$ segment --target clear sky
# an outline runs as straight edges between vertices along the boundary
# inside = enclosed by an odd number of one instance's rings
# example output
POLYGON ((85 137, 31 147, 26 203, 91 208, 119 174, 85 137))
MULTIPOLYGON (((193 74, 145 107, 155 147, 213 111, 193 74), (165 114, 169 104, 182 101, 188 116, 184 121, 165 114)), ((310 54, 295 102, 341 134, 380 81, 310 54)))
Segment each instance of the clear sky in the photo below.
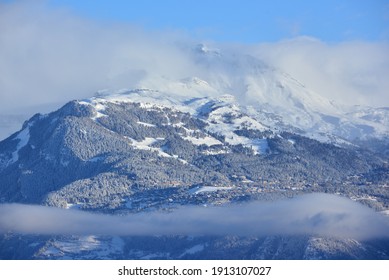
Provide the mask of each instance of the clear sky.
POLYGON ((48 0, 48 4, 54 7, 67 8, 83 17, 94 19, 135 24, 148 29, 163 30, 176 30, 185 32, 194 37, 216 41, 248 43, 271 42, 303 35, 315 37, 327 42, 337 42, 347 40, 360 40, 377 41, 389 39, 389 0, 296 0, 292 1, 278 0, 158 0, 144 0, 140 1, 130 0, 82 0, 48 0))

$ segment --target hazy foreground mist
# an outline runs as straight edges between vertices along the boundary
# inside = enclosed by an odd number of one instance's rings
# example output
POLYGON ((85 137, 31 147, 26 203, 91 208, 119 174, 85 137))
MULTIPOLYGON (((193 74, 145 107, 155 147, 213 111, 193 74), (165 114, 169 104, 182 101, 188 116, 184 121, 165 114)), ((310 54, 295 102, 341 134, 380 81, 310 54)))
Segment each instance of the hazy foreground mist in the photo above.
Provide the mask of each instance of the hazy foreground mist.
POLYGON ((90 234, 119 235, 183 235, 238 235, 242 236, 257 235, 294 235, 302 234, 367 239, 381 237, 389 237, 389 218, 349 199, 334 195, 320 194, 309 194, 291 199, 268 202, 255 202, 239 205, 231 205, 216 207, 184 206, 169 213, 157 212, 140 213, 123 216, 115 216, 89 213, 77 210, 68 210, 50 207, 16 204, 0 204, 0 232, 14 232, 26 234, 75 234, 79 235, 90 234))

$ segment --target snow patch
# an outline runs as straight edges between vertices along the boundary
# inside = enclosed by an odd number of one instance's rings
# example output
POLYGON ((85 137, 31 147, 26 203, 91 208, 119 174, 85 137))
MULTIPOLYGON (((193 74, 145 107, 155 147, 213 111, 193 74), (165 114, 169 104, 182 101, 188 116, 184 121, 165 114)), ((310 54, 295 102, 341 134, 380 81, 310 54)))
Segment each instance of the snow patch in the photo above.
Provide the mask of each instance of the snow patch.
POLYGON ((169 253, 162 253, 158 252, 158 253, 147 254, 147 255, 140 257, 140 260, 145 260, 160 259, 164 259, 168 257, 169 255, 169 253))
POLYGON ((164 138, 158 138, 146 137, 144 140, 140 141, 136 141, 135 139, 129 138, 132 142, 132 146, 136 147, 138 149, 144 150, 157 149, 155 148, 150 146, 160 141, 164 140, 164 138))
POLYGON ((295 145, 296 141, 292 139, 289 139, 287 140, 290 144, 295 145))
POLYGON ((29 123, 26 128, 19 132, 18 135, 12 140, 17 140, 18 142, 16 149, 12 154, 12 157, 8 164, 12 164, 19 160, 19 151, 28 144, 30 137, 30 128, 32 124, 30 123, 29 123))
POLYGON ((106 107, 103 103, 107 102, 103 99, 97 98, 92 98, 85 100, 77 102, 82 105, 92 106, 95 110, 95 115, 90 118, 94 121, 95 121, 98 119, 104 117, 105 117, 109 116, 103 113, 106 109, 106 107))
POLYGON ((97 111, 95 115, 92 117, 90 118, 95 121, 100 118, 109 116, 105 114, 103 114, 97 111))
POLYGON ((266 138, 260 139, 250 139, 246 137, 237 135, 231 131, 220 131, 221 134, 222 132, 225 137, 225 142, 226 142, 231 145, 242 145, 243 147, 250 148, 256 156, 258 154, 263 154, 267 153, 268 147, 268 143, 266 138))
POLYGON ((152 124, 139 121, 137 123, 144 126, 149 127, 156 127, 156 125, 152 124))
POLYGON ((269 149, 268 142, 266 138, 262 139, 249 139, 251 143, 247 144, 246 144, 243 146, 250 147, 254 152, 254 154, 263 154, 267 153, 268 149, 269 149))
POLYGON ((186 255, 190 254, 190 255, 200 252, 204 250, 205 246, 204 244, 200 244, 196 245, 188 249, 178 257, 181 258, 186 255))
POLYGON ((127 137, 125 137, 131 141, 131 145, 136 149, 151 151, 157 152, 159 156, 164 157, 174 157, 164 152, 163 149, 156 147, 154 147, 150 146, 156 143, 165 139, 166 138, 157 138, 147 137, 142 141, 137 141, 134 139, 127 137))
POLYGON ((104 117, 108 117, 106 116, 108 115, 101 113, 106 110, 106 106, 100 103, 99 103, 96 101, 93 105, 96 111, 96 113, 91 119, 95 121, 100 118, 104 117))
POLYGON ((201 145, 211 146, 216 145, 222 145, 222 142, 212 137, 208 136, 202 138, 190 136, 187 136, 182 138, 192 143, 193 144, 198 146, 201 145))
POLYGON ((207 150, 202 152, 202 154, 209 155, 214 155, 225 154, 230 153, 227 150, 223 149, 221 150, 207 150))
POLYGON ((213 192, 221 190, 229 190, 233 188, 231 187, 224 187, 206 186, 198 186, 189 190, 189 193, 192 194, 196 194, 206 192, 213 192))

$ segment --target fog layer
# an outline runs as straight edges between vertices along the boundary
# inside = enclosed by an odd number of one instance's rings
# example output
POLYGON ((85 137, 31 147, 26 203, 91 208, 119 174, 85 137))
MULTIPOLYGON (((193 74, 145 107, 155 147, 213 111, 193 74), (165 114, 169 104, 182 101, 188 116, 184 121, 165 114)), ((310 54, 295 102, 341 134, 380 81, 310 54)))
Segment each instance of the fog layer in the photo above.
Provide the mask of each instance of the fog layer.
POLYGON ((237 235, 245 236, 282 235, 297 235, 301 234, 366 239, 380 237, 389 237, 389 219, 360 204, 336 195, 316 194, 309 194, 291 199, 268 202, 254 202, 245 204, 216 207, 187 206, 179 208, 170 213, 150 212, 118 216, 87 213, 82 211, 61 209, 41 206, 14 204, 0 204, 0 232, 15 232, 25 234, 73 234, 77 235, 92 234, 123 235, 237 235))

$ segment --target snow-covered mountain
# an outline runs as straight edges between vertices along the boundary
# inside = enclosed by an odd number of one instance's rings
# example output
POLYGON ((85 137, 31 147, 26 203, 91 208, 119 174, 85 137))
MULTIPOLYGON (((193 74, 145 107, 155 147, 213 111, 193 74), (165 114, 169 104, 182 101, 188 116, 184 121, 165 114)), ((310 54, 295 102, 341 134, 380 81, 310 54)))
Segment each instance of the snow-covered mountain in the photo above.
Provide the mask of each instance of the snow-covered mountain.
POLYGON ((216 98, 227 95, 233 96, 236 104, 247 114, 258 119, 262 123, 274 129, 293 131, 321 141, 332 142, 352 142, 357 139, 364 140, 375 138, 381 139, 388 138, 389 132, 388 112, 387 108, 372 108, 347 104, 338 104, 317 94, 289 75, 268 65, 254 57, 233 52, 211 49, 203 44, 193 50, 193 59, 197 62, 199 75, 178 80, 167 77, 158 77, 150 75, 138 82, 138 88, 150 89, 159 91, 160 95, 157 99, 167 98, 172 95, 174 100, 183 101, 193 98, 206 97, 216 98))
MULTIPOLYGON (((254 200, 271 201, 304 193, 321 192, 337 194, 359 202, 377 211, 386 211, 389 199, 387 157, 362 148, 367 140, 383 150, 387 149, 389 110, 339 105, 319 96, 288 75, 270 67, 252 57, 223 52, 201 45, 192 51, 201 71, 196 76, 179 79, 149 75, 140 81, 138 89, 125 89, 118 91, 100 91, 94 97, 69 102, 56 111, 45 115, 37 114, 23 124, 23 128, 0 143, 0 202, 15 202, 120 215, 159 211, 174 211, 177 207, 187 205, 225 205, 254 200)), ((234 256, 243 258, 389 258, 387 240, 369 242, 318 236, 266 237, 153 237, 55 236, 30 236, 11 232, 0 236, 0 253, 10 258, 9 246, 17 245, 22 249, 14 254, 15 258, 186 258, 230 258, 234 256), (182 244, 177 247, 159 245, 162 238, 166 244, 182 244), (157 244, 152 250, 144 245, 150 242, 157 244), (81 243, 88 249, 79 251, 81 243)))

